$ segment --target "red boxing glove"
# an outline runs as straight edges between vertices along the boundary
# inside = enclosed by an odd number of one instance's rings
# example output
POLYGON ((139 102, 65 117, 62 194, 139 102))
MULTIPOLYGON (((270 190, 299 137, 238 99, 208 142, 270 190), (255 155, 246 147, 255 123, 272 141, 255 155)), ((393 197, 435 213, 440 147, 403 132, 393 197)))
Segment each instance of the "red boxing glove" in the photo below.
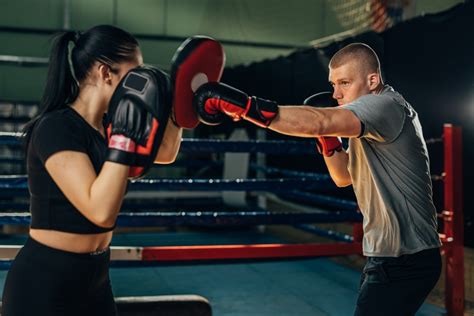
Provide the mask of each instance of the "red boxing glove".
POLYGON ((195 109, 199 116, 201 122, 210 125, 215 125, 221 123, 223 119, 223 114, 231 117, 234 121, 238 121, 244 119, 264 128, 268 126, 278 113, 278 106, 276 102, 259 98, 254 96, 249 96, 245 93, 239 90, 225 84, 217 82, 211 82, 203 85, 197 90, 194 96, 193 103, 195 109))
POLYGON ((340 152, 343 149, 342 144, 338 137, 332 137, 322 136, 316 138, 316 142, 317 148, 319 153, 326 157, 330 157, 333 156, 336 151, 340 152))
MULTIPOLYGON (((343 147, 341 142, 338 137, 330 136, 322 136, 316 138, 316 142, 317 148, 319 153, 326 157, 332 157, 336 151, 342 151, 343 147)), ((320 107, 333 107, 338 106, 337 101, 333 98, 331 92, 320 92, 322 93, 315 94, 307 98, 303 103, 304 105, 308 105, 320 107)))

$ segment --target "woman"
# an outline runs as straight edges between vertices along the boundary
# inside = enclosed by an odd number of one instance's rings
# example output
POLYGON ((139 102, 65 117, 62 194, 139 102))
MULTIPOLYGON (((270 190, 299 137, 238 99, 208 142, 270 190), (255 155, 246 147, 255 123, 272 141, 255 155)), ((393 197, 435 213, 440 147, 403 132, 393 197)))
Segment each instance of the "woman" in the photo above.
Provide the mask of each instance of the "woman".
MULTIPOLYGON (((105 160, 107 145, 103 121, 111 97, 118 83, 129 70, 142 64, 142 57, 137 41, 128 33, 114 26, 101 25, 92 28, 82 34, 67 31, 56 38, 52 48, 47 81, 42 102, 42 113, 25 127, 29 187, 31 195, 30 206, 32 220, 28 240, 14 261, 6 279, 3 295, 3 316, 38 315, 117 315, 108 273, 110 254, 109 248, 115 223, 126 189, 129 166, 105 160)), ((165 131, 156 162, 169 163, 175 160, 179 148, 182 130, 170 122, 165 131)))

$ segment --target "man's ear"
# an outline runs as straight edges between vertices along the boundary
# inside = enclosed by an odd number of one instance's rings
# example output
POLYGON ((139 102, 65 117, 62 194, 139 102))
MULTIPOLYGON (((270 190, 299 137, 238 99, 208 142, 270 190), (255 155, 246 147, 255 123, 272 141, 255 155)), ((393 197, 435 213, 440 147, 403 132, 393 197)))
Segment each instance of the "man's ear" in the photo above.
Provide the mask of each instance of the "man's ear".
POLYGON ((381 83, 381 79, 379 74, 375 73, 372 73, 368 75, 368 81, 369 89, 372 91, 376 90, 380 83, 381 83))
POLYGON ((111 70, 109 66, 105 64, 100 64, 98 69, 99 71, 99 76, 100 80, 104 81, 105 83, 110 84, 112 83, 112 74, 111 70))

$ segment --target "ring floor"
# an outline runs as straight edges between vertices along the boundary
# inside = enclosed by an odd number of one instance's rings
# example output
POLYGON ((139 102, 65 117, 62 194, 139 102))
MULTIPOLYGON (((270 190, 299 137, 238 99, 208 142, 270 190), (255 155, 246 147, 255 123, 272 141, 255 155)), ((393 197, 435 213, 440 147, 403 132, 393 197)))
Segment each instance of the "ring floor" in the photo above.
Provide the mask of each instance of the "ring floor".
MULTIPOLYGON (((207 297, 216 316, 234 316, 253 315, 257 316, 294 315, 304 316, 309 315, 341 316, 352 315, 357 297, 357 289, 359 282, 360 272, 338 264, 326 258, 312 258, 308 259, 267 261, 240 261, 210 262, 179 264, 161 264, 152 266, 112 267, 110 273, 115 296, 137 296, 195 294, 207 297)), ((279 242, 275 237, 254 230, 229 232, 215 231, 184 233, 169 232, 165 233, 132 233, 115 235, 112 245, 131 246, 185 245, 270 243, 279 242)), ((445 315, 445 309, 425 303, 416 315, 421 316, 438 316, 445 315)), ((9 235, 0 237, 1 244, 22 244, 26 237, 9 235)), ((7 271, 0 271, 0 284, 2 288, 7 271)))

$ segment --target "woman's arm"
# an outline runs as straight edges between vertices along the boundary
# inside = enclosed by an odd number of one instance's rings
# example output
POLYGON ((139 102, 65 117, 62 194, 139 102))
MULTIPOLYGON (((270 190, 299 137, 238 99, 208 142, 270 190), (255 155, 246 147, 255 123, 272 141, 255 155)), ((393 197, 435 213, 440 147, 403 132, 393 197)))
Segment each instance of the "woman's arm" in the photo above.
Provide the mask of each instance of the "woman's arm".
POLYGON ((65 196, 85 217, 98 226, 105 227, 110 227, 114 225, 116 219, 121 206, 127 183, 127 179, 129 168, 128 166, 107 161, 104 164, 98 176, 97 175, 88 156, 84 153, 73 151, 61 151, 54 154, 46 160, 45 165, 46 169, 65 196))
POLYGON ((163 137, 159 150, 155 159, 155 163, 162 164, 169 164, 175 161, 181 144, 182 136, 183 129, 179 127, 175 124, 171 118, 168 121, 163 137))

